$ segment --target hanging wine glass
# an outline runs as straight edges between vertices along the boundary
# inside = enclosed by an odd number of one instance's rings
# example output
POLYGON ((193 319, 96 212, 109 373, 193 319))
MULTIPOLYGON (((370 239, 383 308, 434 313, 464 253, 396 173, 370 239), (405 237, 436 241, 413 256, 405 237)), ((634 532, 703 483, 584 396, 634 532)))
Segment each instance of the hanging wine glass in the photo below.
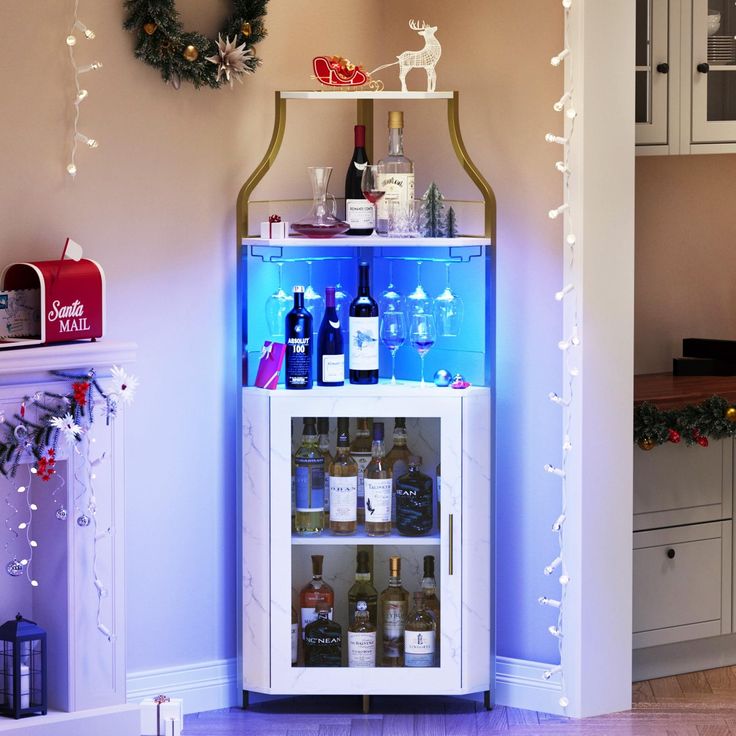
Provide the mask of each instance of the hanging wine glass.
POLYGON ((337 282, 335 286, 335 304, 342 331, 346 332, 348 328, 349 314, 349 307, 353 299, 349 292, 344 288, 341 282, 341 263, 338 259, 337 266, 337 282))
POLYGON ((419 354, 421 361, 421 378, 420 385, 423 389, 426 385, 424 378, 424 358, 436 341, 436 327, 434 314, 415 314, 411 317, 410 334, 410 341, 412 346, 419 354))
POLYGON ((428 295, 421 282, 421 271, 422 261, 417 261, 417 285, 414 290, 406 297, 407 309, 409 316, 417 314, 430 314, 432 311, 432 300, 428 295))
POLYGON ((283 263, 277 263, 278 271, 278 289, 268 297, 265 306, 266 321, 270 335, 274 338, 285 338, 285 320, 286 314, 291 310, 291 300, 282 287, 282 281, 283 263))
POLYGON ((446 263, 446 286, 442 293, 435 298, 435 312, 437 319, 439 334, 446 337, 457 337, 460 331, 462 325, 464 313, 464 304, 462 299, 452 291, 450 283, 450 263, 446 263))
POLYGON ((381 313, 394 312, 404 312, 404 298, 397 290, 393 282, 393 260, 389 260, 389 282, 386 288, 379 297, 379 308, 381 313))
POLYGON ((304 293, 304 306, 311 313, 313 320, 313 332, 317 334, 322 321, 324 310, 324 299, 312 286, 313 275, 312 268, 312 261, 307 261, 308 269, 308 283, 304 293))
POLYGON ((382 181, 383 167, 379 165, 368 165, 364 168, 361 180, 361 190, 365 199, 369 201, 374 207, 374 228, 372 236, 377 236, 375 227, 376 223, 376 204, 385 194, 385 189, 382 189, 378 182, 382 181))
POLYGON ((390 351, 392 360, 391 384, 396 386, 395 367, 395 359, 397 351, 404 343, 406 339, 406 325, 403 312, 397 311, 389 311, 384 313, 381 319, 380 334, 380 338, 383 343, 390 351))

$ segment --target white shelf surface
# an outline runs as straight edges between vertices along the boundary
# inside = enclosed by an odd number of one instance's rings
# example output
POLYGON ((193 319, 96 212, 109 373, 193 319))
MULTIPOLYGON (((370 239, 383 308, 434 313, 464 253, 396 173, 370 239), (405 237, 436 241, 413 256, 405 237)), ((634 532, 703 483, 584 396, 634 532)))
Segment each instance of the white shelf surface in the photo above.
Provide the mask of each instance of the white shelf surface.
POLYGON ((425 247, 440 248, 471 246, 490 246, 491 242, 489 238, 478 236, 465 236, 453 238, 434 238, 428 237, 402 238, 375 236, 362 237, 342 235, 329 238, 310 238, 298 236, 279 239, 264 239, 253 236, 242 239, 242 245, 282 246, 331 246, 340 247, 348 245, 370 247, 425 247))
POLYGON ((353 399, 390 398, 425 398, 429 399, 442 398, 454 399, 459 401, 466 397, 471 397, 489 393, 490 388, 480 386, 471 386, 465 389, 440 388, 428 381, 423 388, 419 381, 400 381, 393 385, 386 379, 382 379, 378 384, 366 385, 356 385, 348 383, 338 387, 322 387, 315 385, 311 390, 287 390, 280 386, 275 390, 264 389, 250 386, 242 388, 244 396, 253 395, 267 396, 275 401, 298 401, 305 398, 353 399))
POLYGON ((430 100, 453 99, 454 91, 423 92, 419 91, 413 91, 403 92, 399 90, 393 90, 371 91, 367 90, 359 91, 334 91, 326 89, 315 91, 280 91, 282 99, 321 100, 356 100, 363 99, 386 100, 430 100))
POLYGON ((422 545, 429 546, 439 546, 441 542, 439 533, 435 532, 431 534, 422 536, 403 536, 393 529, 390 534, 385 536, 368 536, 362 527, 359 527, 358 532, 352 535, 338 535, 326 529, 320 535, 300 536, 292 533, 292 545, 312 545, 316 546, 331 545, 349 546, 354 545, 365 545, 418 546, 422 545))

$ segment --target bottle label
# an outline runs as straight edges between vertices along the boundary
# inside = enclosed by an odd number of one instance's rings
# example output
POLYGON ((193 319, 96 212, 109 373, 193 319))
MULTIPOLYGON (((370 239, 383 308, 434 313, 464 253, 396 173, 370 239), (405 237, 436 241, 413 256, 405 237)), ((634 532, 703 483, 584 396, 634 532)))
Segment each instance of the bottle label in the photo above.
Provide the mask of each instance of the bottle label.
POLYGON ((286 356, 285 360, 286 368, 286 383, 287 387, 310 388, 312 383, 311 378, 311 336, 301 338, 295 337, 290 337, 287 342, 286 356))
POLYGON ((351 477, 331 477, 329 486, 330 506, 330 517, 331 521, 340 522, 355 522, 357 519, 357 493, 358 479, 355 475, 351 477))
POLYGON ((346 220, 352 229, 373 229, 375 220, 375 214, 374 205, 366 199, 346 199, 346 220))
POLYGON ((348 632, 348 667, 374 667, 376 660, 376 632, 348 632))
POLYGON ((406 630, 404 636, 405 658, 405 666, 410 667, 430 667, 434 665, 435 631, 412 631, 406 630))
POLYGON ((296 499, 296 512, 302 512, 323 511, 324 507, 324 458, 299 458, 295 473, 296 499))
POLYGON ((364 504, 364 472, 371 459, 371 453, 351 453, 358 466, 358 483, 357 487, 358 505, 359 508, 363 508, 364 504))
POLYGON ((403 478, 396 488, 396 517, 397 527, 400 533, 412 536, 427 534, 432 530, 434 515, 431 481, 428 477, 414 477, 410 474, 403 478))
POLYGON ((298 646, 298 623, 292 623, 291 628, 291 659, 293 665, 297 662, 298 646))
POLYGON ((326 383, 340 383, 344 382, 345 371, 344 366, 344 354, 337 355, 322 355, 322 380, 326 383))
POLYGON ((407 601, 385 601, 383 604, 383 648, 385 657, 399 657, 403 654, 404 636, 407 614, 407 601))
POLYGON ((364 478, 365 502, 365 516, 366 522, 378 523, 383 522, 391 522, 391 517, 392 479, 374 479, 364 478))
POLYGON ((385 195, 377 201, 377 218, 380 220, 388 220, 388 214, 390 210, 390 203, 396 203, 400 206, 404 207, 414 200, 415 194, 414 173, 387 173, 379 177, 379 190, 385 191, 385 195))
MULTIPOLYGON (((300 610, 302 637, 304 639, 307 625, 318 619, 318 615, 314 606, 310 607, 302 607, 300 610)), ((328 614, 329 621, 333 619, 333 610, 331 607, 328 614)), ((322 601, 323 599, 315 596, 315 604, 322 601)))
POLYGON ((378 370, 379 364, 379 355, 378 351, 379 343, 378 337, 379 327, 379 317, 354 317, 350 316, 349 323, 350 346, 349 351, 349 365, 351 370, 378 370))

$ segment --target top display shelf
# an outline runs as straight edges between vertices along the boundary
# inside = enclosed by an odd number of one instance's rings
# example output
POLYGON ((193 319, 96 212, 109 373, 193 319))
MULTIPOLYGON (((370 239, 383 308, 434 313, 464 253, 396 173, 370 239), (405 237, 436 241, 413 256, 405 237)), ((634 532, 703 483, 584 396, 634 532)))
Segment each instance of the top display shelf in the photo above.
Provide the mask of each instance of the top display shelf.
POLYGON ((455 93, 451 91, 430 92, 412 91, 407 92, 385 90, 381 91, 280 91, 281 99, 324 100, 382 100, 433 100, 452 99, 455 93))
POLYGON ((313 247, 331 246, 335 247, 354 246, 383 247, 412 247, 453 248, 472 246, 490 246, 491 242, 490 238, 470 236, 451 238, 436 238, 426 237, 408 238, 373 236, 363 237, 349 236, 345 235, 328 238, 311 238, 295 236, 281 239, 262 239, 258 237, 248 237, 241 240, 242 245, 313 247))

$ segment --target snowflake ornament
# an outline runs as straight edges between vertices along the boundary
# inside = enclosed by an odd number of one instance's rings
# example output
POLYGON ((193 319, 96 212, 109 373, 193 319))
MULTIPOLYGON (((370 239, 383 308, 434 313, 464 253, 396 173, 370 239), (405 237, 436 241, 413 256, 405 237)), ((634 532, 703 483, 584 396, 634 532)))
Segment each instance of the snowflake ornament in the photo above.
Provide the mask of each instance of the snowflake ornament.
POLYGON ((122 368, 115 366, 111 369, 111 374, 114 384, 110 392, 110 396, 116 401, 120 400, 129 405, 132 403, 136 389, 139 383, 137 378, 129 374, 122 368))
POLYGON ((241 75, 247 72, 253 73, 245 64, 245 60, 254 55, 253 47, 246 49, 246 43, 236 46, 237 36, 233 37, 232 42, 227 35, 224 41, 219 33, 217 43, 218 53, 212 56, 206 57, 207 61, 217 65, 217 71, 216 82, 220 82, 223 75, 232 88, 234 79, 242 83, 241 75))
POLYGON ((74 420, 71 414, 67 413, 64 417, 52 417, 49 421, 50 426, 60 431, 69 444, 73 444, 81 436, 83 429, 74 420))

